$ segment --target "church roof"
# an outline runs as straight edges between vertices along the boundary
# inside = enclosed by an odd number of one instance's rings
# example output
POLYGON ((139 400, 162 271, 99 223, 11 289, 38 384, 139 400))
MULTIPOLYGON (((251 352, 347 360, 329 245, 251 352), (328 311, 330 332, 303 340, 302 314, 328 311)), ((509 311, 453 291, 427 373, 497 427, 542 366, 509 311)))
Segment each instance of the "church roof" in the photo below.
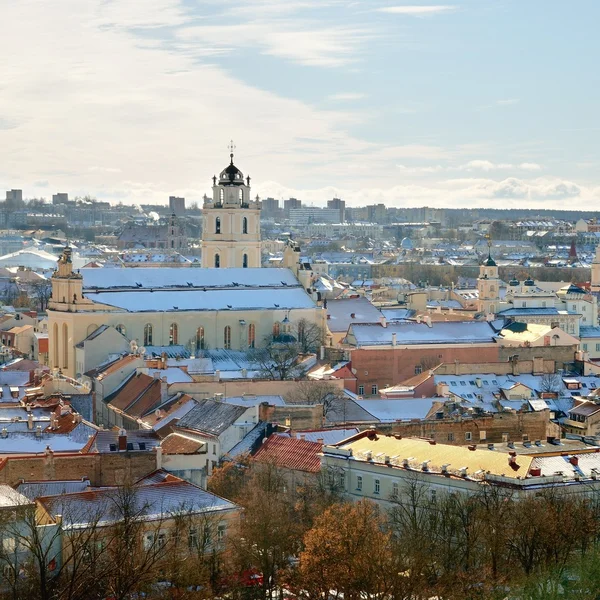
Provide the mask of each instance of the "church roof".
POLYGON ((233 268, 216 269, 146 268, 139 269, 111 269, 82 269, 84 293, 87 299, 93 302, 110 306, 130 312, 159 312, 278 309, 282 310, 315 308, 315 304, 289 269, 255 269, 233 268))
POLYGON ((244 177, 242 172, 234 165, 233 160, 233 154, 230 154, 231 160, 229 165, 220 173, 219 182, 222 185, 230 185, 239 186, 244 184, 244 177))

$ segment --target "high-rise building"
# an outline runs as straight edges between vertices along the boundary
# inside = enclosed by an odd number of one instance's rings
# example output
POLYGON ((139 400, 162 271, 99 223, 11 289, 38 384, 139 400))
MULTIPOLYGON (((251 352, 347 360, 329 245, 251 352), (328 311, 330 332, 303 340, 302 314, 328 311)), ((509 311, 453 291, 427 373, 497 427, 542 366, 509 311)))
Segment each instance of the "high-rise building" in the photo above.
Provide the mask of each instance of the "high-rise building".
POLYGON ((262 199, 261 204, 261 213, 262 217, 267 219, 274 218, 278 217, 280 209, 279 204, 279 199, 269 198, 262 199))
POLYGON ((177 216, 183 216, 185 213, 185 198, 181 197, 169 196, 169 209, 171 213, 177 216))
POLYGON ((387 222, 387 210, 385 204, 379 203, 381 204, 371 205, 367 206, 368 216, 368 220, 371 222, 383 224, 387 222))
POLYGON ((22 190, 18 189, 13 189, 11 190, 7 190, 6 193, 6 202, 11 203, 20 203, 23 201, 22 190))
POLYGON ((290 214, 290 210, 294 209, 298 209, 302 207, 302 201, 295 198, 290 198, 284 201, 284 212, 285 218, 289 218, 290 214))
POLYGON ((327 202, 327 207, 331 209, 337 209, 339 212, 339 223, 345 223, 345 201, 338 198, 334 198, 327 202))
POLYGON ((68 198, 68 193, 57 193, 52 195, 52 201, 53 205, 68 204, 69 199, 68 198))

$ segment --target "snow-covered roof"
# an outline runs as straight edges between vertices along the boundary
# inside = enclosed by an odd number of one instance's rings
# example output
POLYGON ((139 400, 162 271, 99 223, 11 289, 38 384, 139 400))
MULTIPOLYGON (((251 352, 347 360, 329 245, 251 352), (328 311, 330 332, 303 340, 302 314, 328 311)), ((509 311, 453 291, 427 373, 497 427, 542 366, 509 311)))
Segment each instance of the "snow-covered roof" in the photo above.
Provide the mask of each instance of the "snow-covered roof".
POLYGON ((380 324, 352 324, 351 331, 358 346, 381 345, 392 345, 392 334, 396 334, 396 345, 440 344, 493 343, 496 331, 486 322, 466 321, 449 321, 447 322, 433 322, 431 326, 425 323, 407 322, 396 322, 388 323, 386 327, 380 324))
POLYGON ((358 405, 372 415, 377 420, 381 422, 391 422, 415 419, 425 419, 432 408, 433 403, 442 399, 422 398, 409 398, 407 399, 392 399, 388 400, 378 399, 372 399, 368 400, 362 399, 354 400, 358 405))

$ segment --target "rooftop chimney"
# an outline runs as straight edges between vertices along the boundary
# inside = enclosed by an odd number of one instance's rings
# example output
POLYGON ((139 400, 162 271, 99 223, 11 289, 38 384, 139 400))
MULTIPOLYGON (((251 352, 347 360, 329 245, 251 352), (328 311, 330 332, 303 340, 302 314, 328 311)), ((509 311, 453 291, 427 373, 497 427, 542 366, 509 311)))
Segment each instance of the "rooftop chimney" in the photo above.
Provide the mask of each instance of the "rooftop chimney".
POLYGON ((387 327, 387 321, 385 316, 381 316, 380 319, 379 318, 381 324, 384 328, 387 327))
POLYGON ((27 418, 28 422, 28 429, 31 430, 33 429, 33 425, 34 419, 33 415, 30 411, 27 418))
POLYGON ((42 428, 39 424, 36 428, 35 434, 38 438, 42 436, 42 428))
POLYGON ((572 465, 574 466, 578 466, 578 457, 576 456, 571 456, 569 460, 572 465))
POLYGON ((125 451, 127 448, 127 433, 125 429, 121 429, 119 430, 118 441, 118 450, 121 451, 125 451))
POLYGON ((394 332, 392 334, 392 346, 394 346, 394 348, 397 344, 397 334, 398 333, 394 332))
POLYGON ((161 384, 160 397, 161 403, 165 403, 168 399, 168 386, 167 377, 165 376, 161 378, 161 384))

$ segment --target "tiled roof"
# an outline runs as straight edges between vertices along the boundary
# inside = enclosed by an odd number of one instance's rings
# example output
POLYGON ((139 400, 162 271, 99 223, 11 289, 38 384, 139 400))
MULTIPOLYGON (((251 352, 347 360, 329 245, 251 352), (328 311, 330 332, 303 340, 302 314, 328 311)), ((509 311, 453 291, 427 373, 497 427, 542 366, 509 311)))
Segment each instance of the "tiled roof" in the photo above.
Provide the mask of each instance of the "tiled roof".
POLYGON ((254 461, 261 463, 272 464, 279 467, 311 473, 315 473, 319 472, 321 467, 320 454, 322 448, 322 444, 295 438, 272 435, 259 449, 254 456, 254 461))
POLYGON ((245 407, 228 404, 207 399, 199 400, 197 405, 179 420, 177 427, 196 431, 208 434, 214 436, 218 436, 237 421, 248 409, 245 407))
POLYGON ((178 433, 171 433, 160 443, 164 454, 184 455, 195 454, 205 446, 204 442, 192 438, 178 433))
POLYGON ((114 393, 107 398, 107 402, 114 408, 121 410, 134 417, 140 417, 155 404, 160 403, 161 393, 161 381, 144 374, 136 373, 121 387, 114 393))

